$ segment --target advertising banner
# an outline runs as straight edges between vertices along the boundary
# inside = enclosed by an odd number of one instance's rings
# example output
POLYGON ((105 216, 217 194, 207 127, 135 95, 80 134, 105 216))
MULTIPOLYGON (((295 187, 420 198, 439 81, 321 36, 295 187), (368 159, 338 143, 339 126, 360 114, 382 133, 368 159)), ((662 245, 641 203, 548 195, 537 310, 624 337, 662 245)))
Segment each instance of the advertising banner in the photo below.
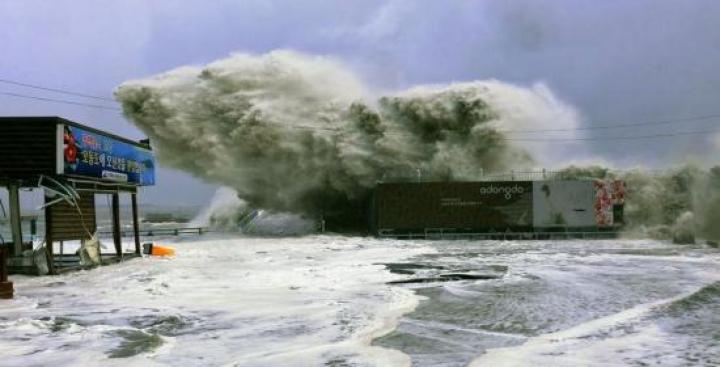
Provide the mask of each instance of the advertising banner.
POLYGON ((595 198, 594 206, 596 222, 599 227, 607 227, 615 225, 614 210, 615 206, 624 204, 626 192, 624 182, 619 180, 594 180, 595 198))
POLYGON ((155 165, 153 153, 147 149, 104 135, 73 126, 60 124, 58 128, 58 147, 63 149, 58 151, 58 174, 81 176, 108 181, 119 182, 144 186, 155 185, 155 165))
POLYGON ((378 228, 397 230, 420 230, 434 228, 443 228, 461 230, 478 230, 491 232, 531 228, 533 222, 532 215, 532 182, 428 182, 426 183, 390 183, 382 184, 377 187, 375 201, 378 228))
POLYGON ((533 212, 534 228, 550 228, 554 227, 561 228, 593 227, 597 224, 594 210, 595 196, 596 192, 591 181, 533 181, 533 212))

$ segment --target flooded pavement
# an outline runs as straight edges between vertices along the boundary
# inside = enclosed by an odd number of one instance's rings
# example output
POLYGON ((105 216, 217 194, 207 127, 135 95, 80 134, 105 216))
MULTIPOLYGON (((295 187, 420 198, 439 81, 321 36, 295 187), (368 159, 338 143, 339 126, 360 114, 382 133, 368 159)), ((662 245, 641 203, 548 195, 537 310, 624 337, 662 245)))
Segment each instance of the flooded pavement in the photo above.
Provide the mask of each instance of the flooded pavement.
POLYGON ((444 271, 448 269, 504 273, 495 279, 444 281, 441 277, 435 282, 405 283, 424 299, 413 312, 405 315, 394 332, 375 341, 376 345, 399 349, 411 356, 414 366, 517 366, 545 365, 562 366, 608 366, 645 365, 680 366, 693 365, 714 366, 720 363, 720 258, 717 250, 685 247, 652 241, 608 240, 604 241, 518 242, 437 242, 431 244, 436 253, 413 257, 409 264, 423 264, 425 273, 408 277, 428 278, 428 268, 444 271))
POLYGON ((195 240, 168 244, 175 247, 177 256, 171 259, 153 258, 136 259, 116 265, 51 277, 13 277, 17 291, 16 299, 0 303, 0 366, 246 366, 345 366, 408 365, 410 359, 401 352, 369 345, 374 338, 392 330, 399 317, 417 306, 418 297, 410 290, 385 284, 399 278, 376 263, 384 261, 397 261, 432 250, 416 244, 360 238, 322 236, 278 239, 228 238, 195 240))
POLYGON ((0 354, 3 366, 129 366, 455 366, 550 365, 569 366, 718 365, 720 361, 720 250, 686 247, 654 241, 558 241, 505 242, 495 241, 398 241, 351 237, 314 236, 298 238, 206 238, 164 243, 176 247, 178 256, 172 259, 145 258, 92 270, 51 277, 14 277, 18 298, 0 304, 0 354))

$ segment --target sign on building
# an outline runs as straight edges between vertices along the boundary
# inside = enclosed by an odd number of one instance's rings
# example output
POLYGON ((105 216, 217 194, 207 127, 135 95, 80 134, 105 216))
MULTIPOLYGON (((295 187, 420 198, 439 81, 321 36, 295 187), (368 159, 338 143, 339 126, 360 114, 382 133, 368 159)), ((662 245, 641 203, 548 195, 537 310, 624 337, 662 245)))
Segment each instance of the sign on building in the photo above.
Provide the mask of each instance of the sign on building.
POLYGON ((86 177, 108 181, 126 183, 144 186, 155 184, 155 165, 153 153, 149 150, 108 136, 96 133, 74 126, 63 124, 58 124, 57 137, 58 141, 57 162, 57 173, 72 176, 86 177))
POLYGON ((593 227, 597 225, 593 206, 596 192, 591 181, 533 181, 533 212, 534 228, 562 228, 593 227))

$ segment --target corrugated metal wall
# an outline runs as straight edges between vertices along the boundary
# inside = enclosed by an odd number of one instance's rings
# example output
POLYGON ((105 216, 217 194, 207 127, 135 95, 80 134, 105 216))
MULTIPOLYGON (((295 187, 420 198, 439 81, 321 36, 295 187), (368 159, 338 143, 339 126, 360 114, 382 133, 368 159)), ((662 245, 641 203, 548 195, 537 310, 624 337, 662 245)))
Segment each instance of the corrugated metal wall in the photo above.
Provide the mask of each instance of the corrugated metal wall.
POLYGON ((74 207, 64 201, 53 205, 45 210, 49 210, 52 224, 52 237, 53 241, 85 239, 90 237, 90 235, 96 231, 96 219, 94 194, 90 193, 81 193, 78 203, 80 208, 80 212, 74 207))

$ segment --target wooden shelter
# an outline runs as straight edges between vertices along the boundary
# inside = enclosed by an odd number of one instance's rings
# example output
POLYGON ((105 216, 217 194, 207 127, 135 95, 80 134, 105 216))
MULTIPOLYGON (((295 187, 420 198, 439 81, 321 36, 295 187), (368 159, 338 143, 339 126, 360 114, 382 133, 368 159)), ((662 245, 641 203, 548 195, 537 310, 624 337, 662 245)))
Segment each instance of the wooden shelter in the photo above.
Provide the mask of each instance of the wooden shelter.
POLYGON ((112 195, 112 238, 115 254, 99 254, 103 263, 119 261, 128 256, 139 256, 141 252, 140 246, 137 198, 138 188, 154 184, 155 161, 149 143, 138 142, 57 117, 0 117, 0 187, 7 187, 9 200, 9 222, 11 230, 11 240, 2 245, 7 253, 10 272, 42 274, 46 273, 55 274, 63 267, 73 266, 73 261, 58 258, 55 248, 56 243, 66 241, 89 241, 97 232, 95 196, 99 194, 112 195), (44 194, 44 244, 39 251, 23 236, 20 191, 26 189, 42 189, 44 194), (120 195, 129 195, 131 202, 135 252, 124 254, 121 241, 120 212, 120 195))

